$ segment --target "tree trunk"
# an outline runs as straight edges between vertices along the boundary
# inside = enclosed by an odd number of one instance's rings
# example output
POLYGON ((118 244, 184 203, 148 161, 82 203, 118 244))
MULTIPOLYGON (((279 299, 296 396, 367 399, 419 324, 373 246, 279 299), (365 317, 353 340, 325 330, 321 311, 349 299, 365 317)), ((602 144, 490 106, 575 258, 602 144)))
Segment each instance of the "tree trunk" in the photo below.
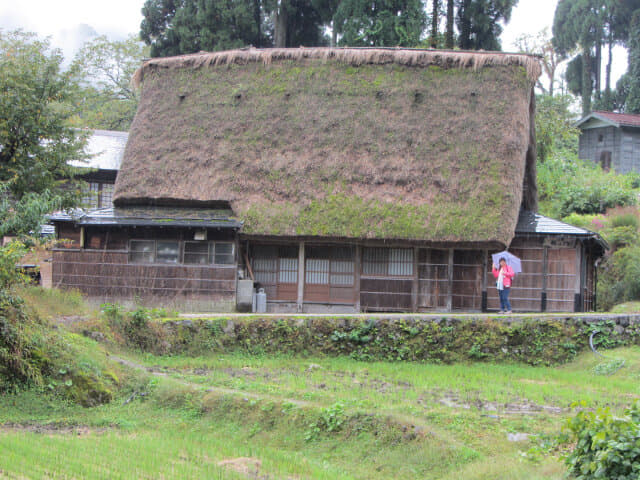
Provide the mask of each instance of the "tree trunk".
POLYGON ((584 117, 591 112, 591 104, 592 88, 593 88, 591 75, 592 71, 592 59, 590 47, 583 47, 582 82, 582 112, 584 117))
POLYGON ((439 11, 440 7, 440 0, 433 0, 432 20, 431 31, 431 42, 430 46, 433 48, 437 48, 438 44, 437 36, 438 36, 439 11))
POLYGON ((471 20, 469 17, 469 9, 471 0, 463 0, 458 13, 460 20, 460 34, 458 43, 461 49, 466 50, 471 49, 471 20))
POLYGON ((276 12, 276 18, 274 24, 274 46, 277 48, 283 48, 287 47, 288 12, 285 5, 286 0, 279 0, 278 5, 276 12))
POLYGON ((453 49, 454 45, 454 0, 447 0, 447 8, 446 27, 445 48, 449 49, 453 49))
POLYGON ((260 0, 254 0, 253 5, 253 14, 257 32, 254 46, 259 47, 263 47, 262 40, 262 28, 260 0))
POLYGON ((608 111, 613 109, 612 101, 611 82, 612 58, 612 52, 614 40, 613 39, 613 33, 610 28, 608 39, 608 61, 606 67, 605 88, 604 99, 605 107, 608 111))
POLYGON ((332 24, 331 22, 332 28, 331 47, 336 47, 337 45, 337 30, 335 20, 332 20, 332 24))
POLYGON ((601 96, 601 75, 602 53, 602 43, 601 38, 598 38, 596 42, 595 61, 595 98, 599 100, 601 96))

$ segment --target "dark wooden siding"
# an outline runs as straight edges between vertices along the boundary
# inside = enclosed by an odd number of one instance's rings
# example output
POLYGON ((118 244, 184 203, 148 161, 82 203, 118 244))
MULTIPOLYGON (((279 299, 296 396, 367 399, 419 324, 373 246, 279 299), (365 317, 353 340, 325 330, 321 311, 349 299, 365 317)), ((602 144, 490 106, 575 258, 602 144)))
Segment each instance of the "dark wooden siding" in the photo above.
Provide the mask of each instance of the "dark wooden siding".
POLYGON ((409 311, 412 307, 412 285, 413 281, 410 279, 386 278, 365 277, 363 276, 360 281, 361 289, 360 296, 361 308, 365 311, 409 311))
POLYGON ((128 253, 124 251, 63 250, 53 250, 53 283, 54 287, 78 289, 90 296, 131 298, 135 296, 145 297, 150 296, 173 297, 180 295, 204 297, 212 299, 232 298, 235 294, 236 266, 198 265, 184 265, 128 264, 128 253))

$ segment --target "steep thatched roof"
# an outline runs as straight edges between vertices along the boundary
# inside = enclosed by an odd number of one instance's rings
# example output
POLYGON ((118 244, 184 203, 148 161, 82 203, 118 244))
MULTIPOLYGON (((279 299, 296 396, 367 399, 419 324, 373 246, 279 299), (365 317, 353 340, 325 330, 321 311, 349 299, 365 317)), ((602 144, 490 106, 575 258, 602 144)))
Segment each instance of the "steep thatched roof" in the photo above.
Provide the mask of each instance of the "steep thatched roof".
POLYGON ((116 185, 115 204, 229 202, 235 214, 245 222, 244 232, 256 234, 418 239, 437 241, 452 240, 510 243, 524 194, 527 208, 535 207, 535 162, 532 88, 540 70, 537 59, 523 55, 395 49, 252 49, 213 53, 206 53, 147 61, 135 77, 142 85, 142 95, 116 185))

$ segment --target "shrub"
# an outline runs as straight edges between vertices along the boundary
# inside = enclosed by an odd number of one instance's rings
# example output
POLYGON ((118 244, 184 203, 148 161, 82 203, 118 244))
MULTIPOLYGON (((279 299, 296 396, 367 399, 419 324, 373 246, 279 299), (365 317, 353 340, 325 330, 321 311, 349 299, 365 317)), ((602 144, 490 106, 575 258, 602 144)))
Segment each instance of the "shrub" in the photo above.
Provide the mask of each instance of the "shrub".
POLYGON ((605 221, 602 215, 584 214, 572 213, 562 219, 563 222, 582 228, 588 229, 593 231, 601 229, 604 225, 605 221))
POLYGON ((601 265, 601 271, 598 284, 598 308, 601 310, 608 310, 615 305, 624 302, 640 299, 640 246, 636 245, 628 247, 620 248, 614 254, 607 258, 601 265))
POLYGON ((637 231, 640 225, 640 221, 634 212, 626 212, 610 217, 608 221, 608 226, 612 228, 623 227, 629 227, 637 231))
POLYGON ((569 473, 579 480, 612 479, 623 480, 640 479, 640 402, 636 402, 631 408, 627 409, 622 417, 614 417, 608 409, 599 409, 595 412, 584 410, 578 412, 576 416, 568 421, 565 427, 570 435, 570 440, 575 442, 575 446, 572 452, 564 459, 569 468, 569 473))

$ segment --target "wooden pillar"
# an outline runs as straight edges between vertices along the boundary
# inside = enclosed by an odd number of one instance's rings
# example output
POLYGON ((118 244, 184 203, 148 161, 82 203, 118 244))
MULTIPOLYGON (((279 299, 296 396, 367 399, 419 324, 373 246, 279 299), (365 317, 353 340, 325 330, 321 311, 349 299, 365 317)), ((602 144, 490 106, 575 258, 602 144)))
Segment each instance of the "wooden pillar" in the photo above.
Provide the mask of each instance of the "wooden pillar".
POLYGON ((305 243, 300 241, 299 245, 298 268, 298 274, 297 297, 297 308, 298 312, 303 312, 304 294, 305 268, 305 243))
POLYGON ((548 273, 548 245, 543 247, 542 272, 542 280, 541 303, 541 312, 545 312, 547 308, 547 295, 548 273))
POLYGON ((453 284, 453 277, 454 255, 454 250, 449 248, 448 265, 448 284, 447 307, 447 311, 452 311, 452 306, 453 284))
POLYGON ((482 271, 482 276, 481 283, 482 281, 481 300, 481 312, 487 312, 488 308, 487 305, 487 285, 488 263, 488 257, 489 255, 488 250, 483 250, 482 271))
POLYGON ((582 295, 581 287, 582 283, 581 278, 582 256, 582 246, 580 242, 576 240, 576 246, 574 250, 576 258, 575 257, 576 266, 575 270, 576 274, 575 282, 574 305, 574 312, 580 312, 583 310, 581 301, 582 295))
POLYGON ((361 304, 360 300, 361 296, 360 292, 361 266, 362 253, 362 249, 360 245, 356 245, 355 248, 354 274, 354 286, 355 304, 355 308, 357 312, 361 312, 361 304))
POLYGON ((580 258, 580 312, 585 311, 585 307, 587 275, 587 256, 586 247, 583 242, 579 242, 580 248, 576 250, 579 252, 580 258))
POLYGON ((418 254, 419 250, 418 247, 413 247, 413 266, 412 289, 412 312, 418 312, 418 292, 419 288, 418 271, 418 254))

